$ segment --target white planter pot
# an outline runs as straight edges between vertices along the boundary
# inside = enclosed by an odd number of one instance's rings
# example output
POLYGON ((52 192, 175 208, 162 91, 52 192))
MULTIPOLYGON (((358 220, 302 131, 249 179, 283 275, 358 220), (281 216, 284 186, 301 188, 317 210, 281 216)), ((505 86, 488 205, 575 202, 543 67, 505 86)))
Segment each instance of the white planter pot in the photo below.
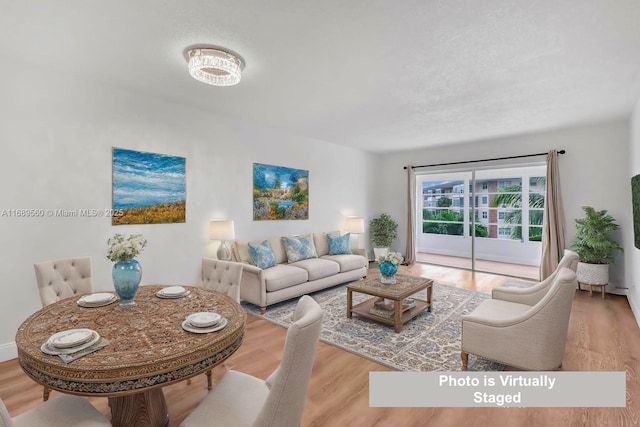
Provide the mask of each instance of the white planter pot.
POLYGON ((384 248, 378 248, 374 247, 373 249, 374 253, 374 257, 375 257, 374 261, 377 262, 379 257, 387 255, 389 253, 389 249, 388 247, 384 248))
POLYGON ((579 262, 576 273, 578 282, 586 284, 590 284, 594 285, 601 284, 609 284, 609 264, 591 264, 579 262))

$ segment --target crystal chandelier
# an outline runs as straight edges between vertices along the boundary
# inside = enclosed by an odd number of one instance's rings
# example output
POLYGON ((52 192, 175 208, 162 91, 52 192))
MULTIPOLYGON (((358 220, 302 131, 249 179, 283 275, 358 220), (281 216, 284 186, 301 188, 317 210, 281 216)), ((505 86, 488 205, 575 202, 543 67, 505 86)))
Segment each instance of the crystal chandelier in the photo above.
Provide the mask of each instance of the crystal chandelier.
POLYGON ((196 48, 188 51, 188 65, 191 76, 197 80, 205 83, 217 86, 230 86, 239 83, 241 76, 241 70, 242 62, 240 58, 222 50, 207 48, 196 48))

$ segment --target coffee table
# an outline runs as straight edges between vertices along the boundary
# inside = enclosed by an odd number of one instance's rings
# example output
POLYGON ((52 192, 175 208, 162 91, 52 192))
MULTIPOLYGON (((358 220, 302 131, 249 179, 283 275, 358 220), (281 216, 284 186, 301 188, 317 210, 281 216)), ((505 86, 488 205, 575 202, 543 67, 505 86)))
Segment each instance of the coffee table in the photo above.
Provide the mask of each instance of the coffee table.
POLYGON ((396 275, 396 283, 391 285, 381 283, 379 276, 375 276, 351 283, 347 287, 347 318, 352 318, 353 313, 365 318, 394 326, 394 331, 400 333, 405 323, 426 310, 432 311, 432 290, 433 280, 419 277, 396 275), (393 317, 387 317, 371 313, 371 309, 375 307, 375 303, 384 299, 393 300, 393 317), (414 298, 415 307, 403 309, 403 300, 425 289, 427 293, 427 300, 414 298), (352 292, 362 293, 375 297, 354 306, 352 292))

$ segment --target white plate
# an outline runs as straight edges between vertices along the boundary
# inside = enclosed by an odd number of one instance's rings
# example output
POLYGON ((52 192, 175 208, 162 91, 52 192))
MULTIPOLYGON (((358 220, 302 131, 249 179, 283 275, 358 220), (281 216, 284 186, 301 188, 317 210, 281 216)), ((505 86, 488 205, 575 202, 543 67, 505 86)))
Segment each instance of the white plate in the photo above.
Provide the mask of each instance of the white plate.
POLYGON ((78 300, 86 304, 98 304, 110 301, 116 297, 110 293, 94 293, 92 294, 84 295, 78 300))
POLYGON ((222 329, 226 326, 228 322, 226 318, 222 317, 219 323, 210 327, 204 328, 199 328, 191 325, 188 320, 183 321, 182 326, 183 329, 189 332, 196 333, 207 333, 214 332, 218 331, 222 329))
POLYGON ((79 346, 70 348, 62 349, 55 348, 49 345, 48 342, 43 343, 41 347, 41 351, 45 353, 50 355, 71 354, 79 351, 89 347, 93 345, 98 342, 101 338, 99 334, 95 331, 92 332, 96 335, 85 343, 79 346))
POLYGON ((49 338, 47 342, 50 347, 60 349, 76 347, 85 343, 91 340, 94 331, 90 329, 71 329, 54 334, 49 338))
POLYGON ((179 296, 184 295, 187 291, 184 287, 180 286, 170 286, 162 289, 158 292, 160 293, 164 296, 170 297, 171 296, 179 296))
POLYGON ((190 293, 191 292, 187 290, 184 294, 174 295, 166 295, 160 292, 160 291, 156 293, 156 296, 160 298, 169 299, 175 299, 184 297, 189 295, 190 293))
POLYGON ((211 312, 198 312, 189 315, 186 320, 193 326, 201 328, 211 327, 215 325, 220 321, 222 316, 220 314, 211 312))
POLYGON ((114 295, 112 294, 107 294, 111 296, 110 297, 110 298, 101 302, 93 303, 91 302, 87 302, 83 297, 78 300, 77 303, 79 306, 89 308, 100 307, 105 306, 111 304, 119 299, 114 295))

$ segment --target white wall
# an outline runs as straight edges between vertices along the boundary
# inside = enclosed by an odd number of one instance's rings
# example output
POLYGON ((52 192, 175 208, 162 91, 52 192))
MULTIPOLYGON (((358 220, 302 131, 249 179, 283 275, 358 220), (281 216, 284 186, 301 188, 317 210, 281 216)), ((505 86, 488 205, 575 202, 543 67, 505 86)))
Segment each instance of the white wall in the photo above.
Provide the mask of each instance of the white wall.
MULTIPOLYGON (((374 167, 376 172, 375 189, 372 193, 373 201, 370 211, 375 215, 386 211, 399 222, 399 238, 392 247, 404 253, 406 246, 406 214, 407 210, 406 183, 406 172, 402 167, 409 165, 437 164, 451 162, 546 152, 551 149, 566 149, 567 153, 559 156, 562 194, 564 202, 567 237, 570 244, 575 234, 574 219, 583 216, 582 205, 590 205, 597 209, 607 209, 622 227, 616 237, 629 253, 634 250, 627 240, 632 235, 631 196, 628 168, 629 160, 629 123, 627 119, 614 122, 535 134, 419 150, 392 153, 376 156, 374 167)), ((625 293, 624 288, 633 283, 631 276, 632 267, 625 268, 630 262, 624 253, 616 256, 617 263, 611 269, 611 285, 606 289, 610 292, 625 293)), ((636 141, 636 159, 640 148, 640 135, 636 141)), ((640 171, 640 162, 636 161, 636 169, 640 171)), ((537 157, 525 161, 541 160, 537 157)))
MULTIPOLYGON (((208 240, 208 219, 213 218, 234 218, 237 239, 261 238, 275 235, 341 229, 347 215, 366 216, 370 155, 333 144, 308 139, 236 121, 149 97, 53 74, 49 70, 18 67, 5 63, 0 70, 0 136, 3 152, 0 158, 0 210, 32 208, 53 209, 111 208, 111 176, 112 146, 186 157, 187 173, 187 219, 185 224, 112 226, 109 218, 21 218, 0 215, 0 264, 3 278, 0 284, 0 360, 10 359, 17 328, 26 317, 41 307, 32 263, 43 260, 88 255, 93 259, 94 287, 98 290, 111 290, 111 262, 106 259, 106 240, 115 233, 142 233, 149 243, 139 258, 143 268, 143 284, 196 284, 202 255, 214 256, 218 244, 208 240), (256 162, 310 170, 310 219, 302 221, 252 221, 252 166, 256 162)), ((202 85, 203 96, 219 89, 202 85)))
MULTIPOLYGON (((633 234, 631 231, 625 234, 625 238, 624 247, 626 248, 625 255, 625 263, 630 266, 630 279, 629 284, 630 289, 627 295, 632 309, 640 327, 640 249, 635 248, 633 234)), ((636 105, 632 115, 630 127, 631 138, 629 154, 629 179, 634 176, 640 173, 640 98, 636 105)))

